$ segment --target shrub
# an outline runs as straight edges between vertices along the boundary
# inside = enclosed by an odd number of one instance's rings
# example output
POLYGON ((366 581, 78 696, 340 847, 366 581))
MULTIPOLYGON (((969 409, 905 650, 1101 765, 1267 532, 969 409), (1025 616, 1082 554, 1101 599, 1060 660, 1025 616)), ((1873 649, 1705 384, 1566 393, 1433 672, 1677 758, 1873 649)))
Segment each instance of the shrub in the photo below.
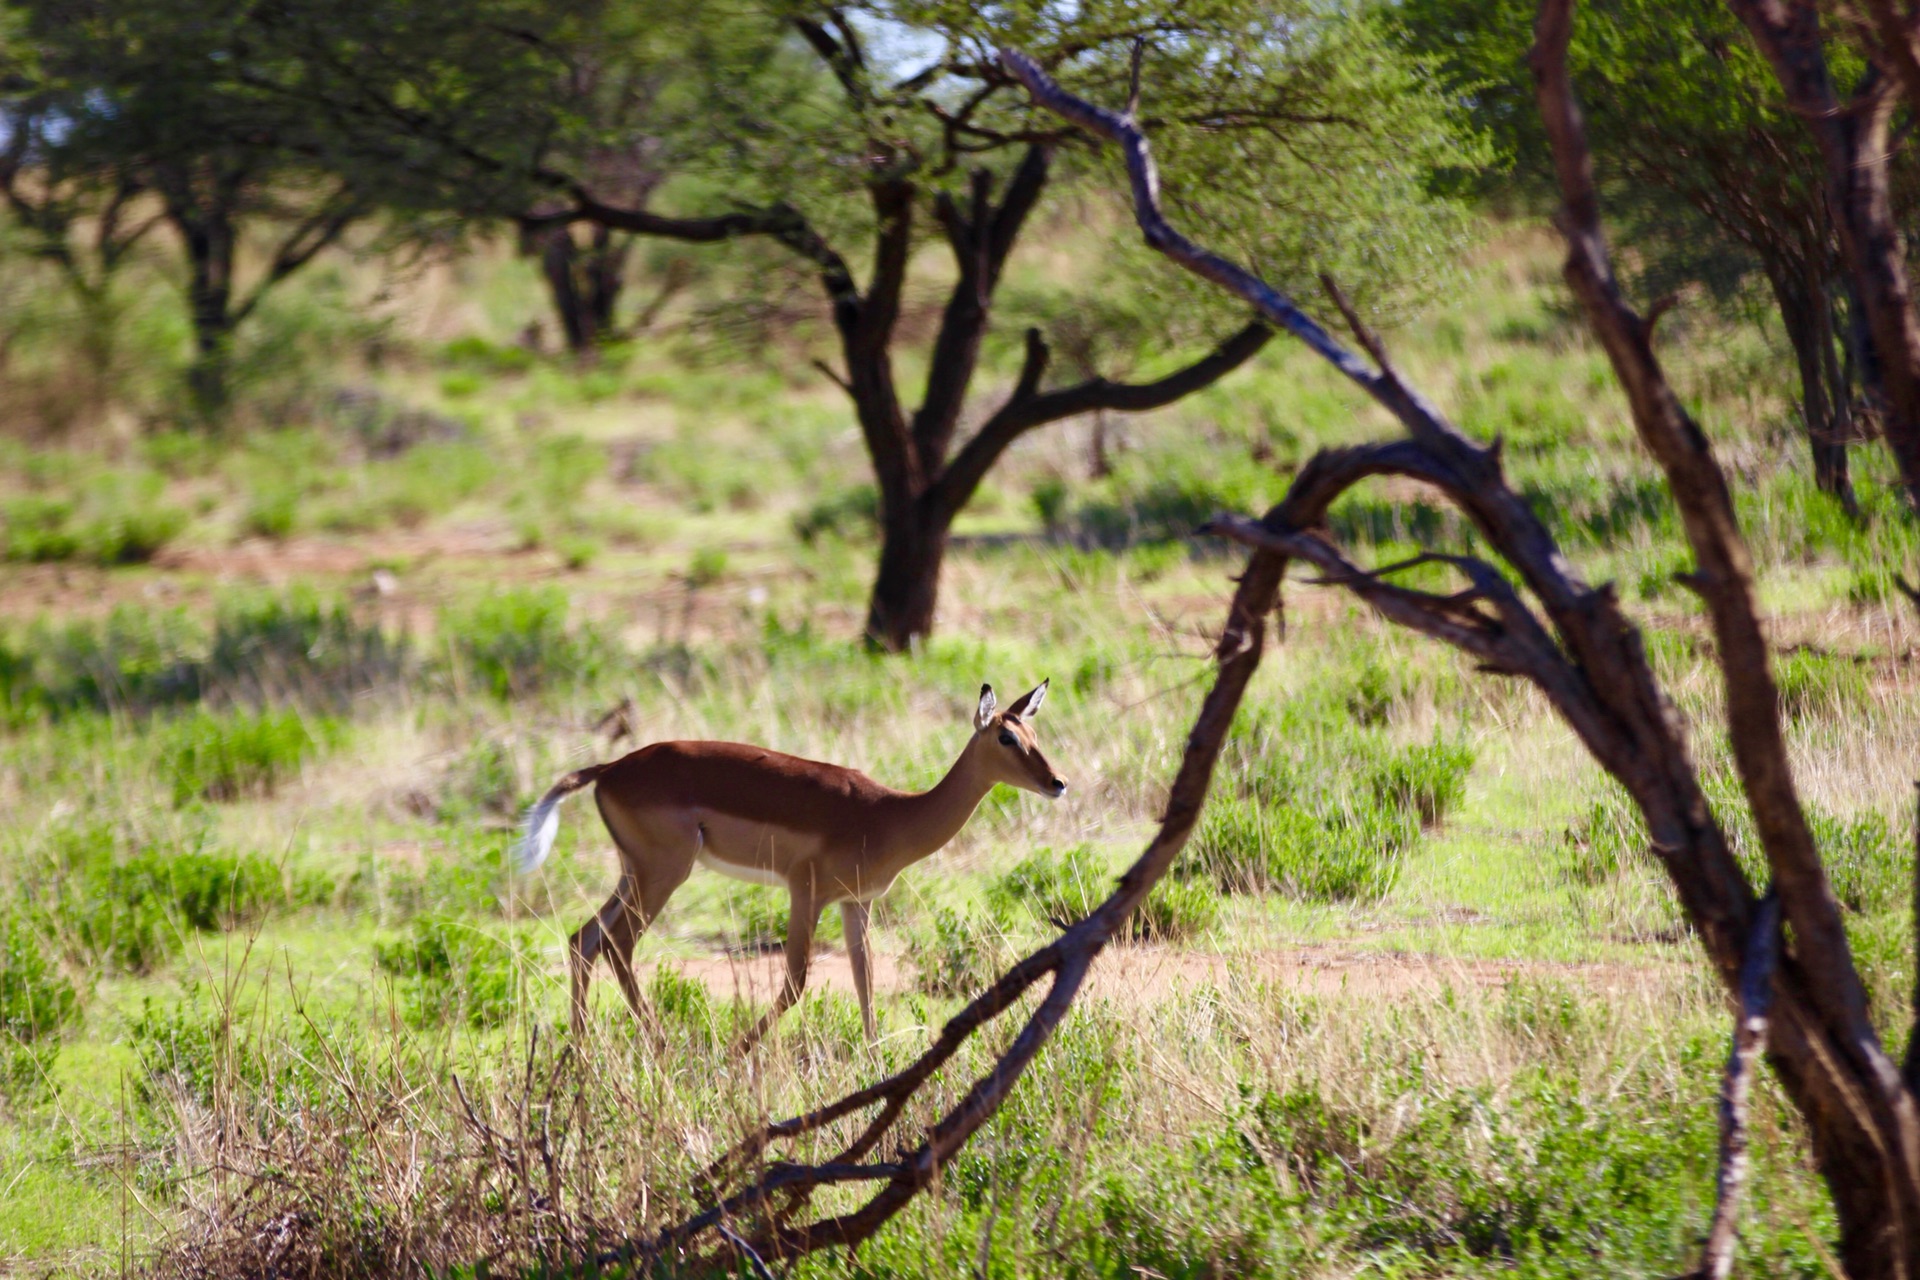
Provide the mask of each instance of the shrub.
POLYGON ((187 526, 186 513, 162 500, 162 478, 153 473, 107 474, 89 485, 78 500, 31 495, 16 498, 0 507, 0 522, 4 522, 4 554, 6 559, 28 561, 78 560, 106 567, 146 562, 187 526))
POLYGON ((220 717, 203 710, 169 725, 162 744, 161 768, 170 785, 176 806, 198 797, 221 802, 272 792, 279 782, 296 772, 321 746, 321 738, 334 736, 333 722, 316 718, 311 723, 296 712, 234 713, 220 717))
POLYGON ((560 680, 585 680, 597 669, 601 646, 590 636, 576 636, 567 626, 568 600, 560 590, 548 588, 505 591, 479 600, 470 609, 443 614, 440 628, 476 683, 501 700, 526 696, 560 680))
POLYGON ((406 939, 376 945, 376 961, 381 970, 395 978, 408 1022, 422 1028, 442 1025, 456 1018, 476 1030, 500 1025, 511 1013, 517 988, 517 969, 523 958, 516 943, 492 935, 461 919, 436 914, 416 917, 406 939))
POLYGON ((1064 924, 1075 922, 1090 913, 1111 891, 1113 878, 1089 845, 1080 845, 1061 854, 1048 847, 1038 850, 991 883, 987 889, 987 902, 997 919, 1010 921, 1027 912, 1042 920, 1064 924))
POLYGON ((35 928, 23 910, 13 909, 0 916, 0 1036, 18 1043, 28 1043, 57 1034, 80 1019, 80 991, 59 969, 53 958, 55 950, 42 930, 35 928))
POLYGON ((1210 877, 1223 892, 1277 892, 1308 901, 1372 900, 1385 894, 1393 883, 1400 858, 1418 836, 1417 824, 1377 810, 1315 812, 1289 804, 1269 805, 1239 797, 1223 796, 1210 803, 1183 874, 1190 877, 1196 872, 1210 877))
POLYGON ((1205 880, 1179 878, 1168 876, 1158 883, 1137 910, 1133 918, 1133 935, 1141 940, 1172 943, 1186 940, 1204 933, 1217 922, 1221 905, 1218 891, 1205 880))
POLYGON ((57 1051, 57 1036, 80 1019, 80 990, 62 973, 53 958, 55 949, 41 931, 33 926, 24 913, 16 909, 0 912, 0 1091, 13 1096, 31 1091, 47 1078, 57 1051))
POLYGON ((196 666, 195 681, 200 696, 230 701, 261 702, 290 696, 311 703, 343 707, 354 696, 401 679, 411 662, 406 638, 391 636, 377 625, 360 624, 342 603, 324 604, 315 592, 298 590, 285 595, 244 597, 221 607, 207 657, 196 666))
POLYGON ((1803 648, 1781 654, 1775 659, 1773 672, 1783 712, 1791 720, 1815 714, 1835 714, 1865 704, 1870 692, 1864 668, 1849 658, 1803 648))
POLYGON ((1069 487, 1064 479, 1057 475, 1046 475, 1037 480, 1031 489, 1030 498, 1034 510, 1045 529, 1051 532, 1060 527, 1067 513, 1070 494, 1069 487))
POLYGON ((1913 851, 1906 841, 1897 836, 1884 815, 1872 810, 1844 819, 1813 806, 1808 806, 1808 819, 1816 845, 1836 897, 1850 911, 1872 914, 1903 906, 1911 889, 1913 851))
POLYGON ((929 929, 915 932, 906 960, 912 970, 915 989, 927 995, 950 997, 971 994, 985 985, 995 973, 995 949, 983 944, 985 933, 992 927, 990 922, 941 906, 934 910, 929 929))
POLYGON ((1623 791, 1612 786, 1606 798, 1593 802, 1587 813, 1567 828, 1563 838, 1570 855, 1567 876, 1576 883, 1594 885, 1611 878, 1630 858, 1647 847, 1642 818, 1623 791))
POLYGON ((341 605, 325 606, 314 593, 297 591, 285 596, 247 596, 222 605, 210 640, 190 624, 183 613, 119 606, 102 622, 79 622, 60 627, 38 623, 16 639, 0 638, 0 717, 15 723, 40 715, 55 717, 81 711, 146 712, 197 701, 258 703, 286 697, 343 707, 354 695, 401 678, 410 664, 408 644, 373 625, 362 625, 341 605))
POLYGON ((879 526, 879 494, 873 484, 859 484, 833 494, 794 516, 793 527, 796 534, 804 543, 811 545, 823 537, 850 540, 871 537, 879 526))
POLYGON ((152 845, 122 857, 116 832, 103 824, 60 829, 50 841, 46 875, 52 920, 68 945, 92 962, 123 973, 146 974, 176 952, 184 930, 221 931, 258 918, 286 900, 280 872, 272 860, 259 856, 152 845))
POLYGON ((1470 748, 1437 742, 1426 746, 1416 746, 1391 755, 1376 765, 1370 773, 1369 784, 1374 798, 1383 806, 1399 813, 1417 813, 1421 823, 1431 825, 1440 821, 1464 797, 1465 779, 1474 759, 1470 748))

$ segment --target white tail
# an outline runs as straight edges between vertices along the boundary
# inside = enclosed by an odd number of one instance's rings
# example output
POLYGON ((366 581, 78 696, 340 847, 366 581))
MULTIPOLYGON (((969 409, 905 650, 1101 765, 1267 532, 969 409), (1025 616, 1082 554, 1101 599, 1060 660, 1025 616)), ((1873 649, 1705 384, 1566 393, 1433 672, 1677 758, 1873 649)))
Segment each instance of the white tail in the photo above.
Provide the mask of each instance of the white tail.
POLYGON ((558 806, 568 795, 592 783, 610 766, 602 764, 575 771, 555 783, 527 813, 523 837, 514 844, 512 852, 515 872, 526 875, 541 866, 550 854, 558 832, 558 806))
POLYGON ((556 838, 558 829, 558 807, 565 795, 549 792, 528 811, 523 837, 513 845, 514 870, 519 874, 528 874, 542 865, 549 855, 556 838))

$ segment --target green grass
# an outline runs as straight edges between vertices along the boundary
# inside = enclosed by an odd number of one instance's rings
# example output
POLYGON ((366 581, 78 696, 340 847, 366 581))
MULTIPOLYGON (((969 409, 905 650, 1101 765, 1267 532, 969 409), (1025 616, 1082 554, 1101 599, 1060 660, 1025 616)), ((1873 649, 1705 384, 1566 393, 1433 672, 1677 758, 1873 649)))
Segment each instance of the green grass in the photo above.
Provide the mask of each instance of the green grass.
MULTIPOLYGON (((437 1271, 472 1267, 489 1238, 512 1266, 534 1260, 530 1186, 471 1123, 565 1127, 553 1224, 657 1225, 693 1203, 700 1167, 754 1117, 806 1109, 906 1062, 957 1004, 1099 901, 1153 828, 1200 697, 1238 558, 1185 535, 1216 508, 1258 510, 1311 450, 1385 429, 1349 387, 1284 346, 1181 406, 1120 425, 1113 474, 1087 480, 1082 423, 1039 435, 1008 458, 949 561, 938 634, 911 656, 876 659, 856 643, 874 554, 873 495, 844 404, 755 360, 649 341, 581 369, 513 342, 539 298, 530 264, 479 257, 450 328, 353 329, 337 296, 290 281, 289 329, 339 338, 337 365, 260 367, 274 430, 28 441, 1 434, 0 648, 0 1269, 98 1271, 173 1248, 218 1204, 225 1227, 197 1243, 196 1265, 253 1268, 276 1215, 302 1214, 282 1269, 412 1253, 437 1271), (625 699, 637 740, 724 737, 858 766, 892 786, 929 786, 957 756, 980 682, 1013 692, 1052 677, 1039 734, 1072 789, 1057 805, 1003 787, 941 856, 910 870, 875 910, 880 1041, 866 1045, 852 996, 818 983, 750 1072, 727 1049, 760 1008, 787 922, 785 896, 696 871, 639 946, 648 1018, 636 1027, 603 969, 586 1047, 563 1062, 565 938, 613 887, 608 842, 586 795, 566 807, 554 857, 536 878, 510 880, 503 859, 517 813, 564 771, 632 748, 592 727, 625 699), (158 565, 111 549, 111 494, 147 494, 172 522, 158 565), (15 528, 73 544, 59 559, 13 552, 15 528)), ((923 1199, 858 1254, 811 1259, 800 1275, 1673 1275, 1691 1268, 1709 1208, 1725 1012, 1632 812, 1535 694, 1373 620, 1337 592, 1289 582, 1286 621, 1230 740, 1195 841, 1013 1098, 923 1199)), ((1787 366, 1760 336, 1701 323, 1662 352, 1738 474, 1802 785, 1882 1021, 1906 1007, 1913 968, 1906 902, 1913 625, 1890 579, 1920 558, 1877 451, 1856 451, 1866 525, 1813 491, 1787 422, 1787 366)), ((1655 471, 1633 444, 1598 354, 1558 310, 1550 245, 1511 230, 1447 309, 1388 336, 1403 369, 1475 431, 1505 433, 1509 471, 1587 578, 1615 582, 1646 635, 1742 857, 1753 856, 1734 797, 1703 620, 1672 574, 1691 567, 1655 471)), ((1751 1274, 1815 1275, 1832 1218, 1782 1100, 1762 1086, 1741 1265, 1751 1274)), ((1328 529, 1374 564, 1428 545, 1471 553, 1473 530, 1420 491, 1372 484, 1333 508, 1328 529)), ((984 1067, 993 1038, 962 1053, 943 1098, 984 1067)), ((837 912, 827 913, 819 966, 844 964, 837 912)), ((1407 581, 1450 590, 1450 571, 1428 565, 1407 581)))

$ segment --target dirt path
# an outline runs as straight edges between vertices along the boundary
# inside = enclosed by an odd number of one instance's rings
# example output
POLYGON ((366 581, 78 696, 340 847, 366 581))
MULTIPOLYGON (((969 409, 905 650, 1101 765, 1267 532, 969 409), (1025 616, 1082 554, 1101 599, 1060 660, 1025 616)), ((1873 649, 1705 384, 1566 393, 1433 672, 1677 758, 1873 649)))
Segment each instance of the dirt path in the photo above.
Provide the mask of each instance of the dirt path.
MULTIPOLYGON (((1264 981, 1315 994, 1398 995, 1469 985, 1495 989, 1518 977, 1548 977, 1580 983, 1600 992, 1641 989, 1669 977, 1669 966, 1471 959, 1407 953, 1361 952, 1330 945, 1277 949, 1229 957, 1140 945, 1113 948, 1096 962, 1087 991, 1095 997, 1157 1001, 1183 988, 1235 979, 1264 981)), ((639 966, 644 975, 663 965, 704 982, 715 995, 740 995, 755 1001, 771 1000, 784 976, 784 960, 778 953, 661 958, 639 966)), ((814 955, 808 985, 848 994, 854 991, 848 957, 838 951, 814 955)), ((910 990, 910 974, 895 956, 875 956, 875 987, 883 993, 910 990)))

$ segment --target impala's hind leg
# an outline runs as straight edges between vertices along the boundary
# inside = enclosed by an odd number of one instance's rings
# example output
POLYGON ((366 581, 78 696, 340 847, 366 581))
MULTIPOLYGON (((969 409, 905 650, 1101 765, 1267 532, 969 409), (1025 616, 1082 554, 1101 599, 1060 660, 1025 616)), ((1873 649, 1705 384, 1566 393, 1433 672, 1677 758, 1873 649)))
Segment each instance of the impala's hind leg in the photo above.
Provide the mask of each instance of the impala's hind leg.
POLYGON ((623 866, 621 884, 600 910, 574 935, 570 948, 572 988, 572 1025, 576 1036, 584 1031, 593 963, 604 950, 631 1011, 637 1018, 642 1016, 640 993, 631 960, 639 938, 693 868, 701 834, 696 823, 674 821, 671 815, 636 815, 597 794, 603 818, 618 847, 623 866))
MULTIPOLYGON (((602 951, 611 943, 617 944, 620 938, 638 933, 628 922, 632 919, 636 883, 632 874, 623 874, 613 896, 569 938, 569 958, 571 1001, 570 1023, 576 1037, 584 1034, 593 965, 602 951)), ((631 987, 633 983, 630 964, 626 968, 623 988, 631 987)), ((637 996, 629 994, 630 1004, 637 996)), ((616 965, 616 976, 622 970, 616 965)))

